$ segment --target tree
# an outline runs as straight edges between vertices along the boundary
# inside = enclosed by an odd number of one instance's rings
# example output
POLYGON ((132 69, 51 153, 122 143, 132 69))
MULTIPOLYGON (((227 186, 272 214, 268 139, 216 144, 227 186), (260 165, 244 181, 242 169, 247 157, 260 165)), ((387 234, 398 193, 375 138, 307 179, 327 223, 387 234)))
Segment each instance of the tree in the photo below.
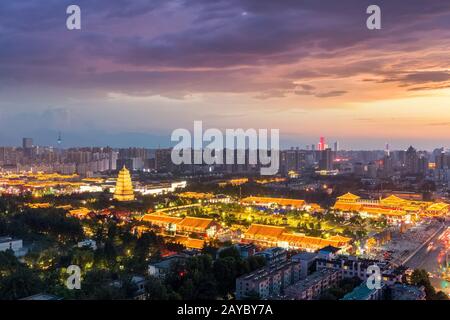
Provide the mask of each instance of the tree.
POLYGON ((247 259, 247 260, 251 271, 258 269, 266 265, 266 261, 264 257, 262 256, 252 256, 247 259))
POLYGON ((163 284, 160 280, 154 277, 150 277, 147 282, 147 283, 145 287, 146 293, 147 293, 150 300, 168 300, 169 296, 168 290, 167 286, 163 284))
POLYGON ((237 260, 240 259, 240 255, 239 251, 236 247, 232 246, 219 251, 219 258, 224 258, 229 257, 233 258, 237 260))
POLYGON ((437 292, 433 298, 433 300, 449 300, 449 298, 447 294, 442 291, 438 291, 440 292, 437 292))
POLYGON ((20 267, 14 272, 7 276, 0 278, 0 300, 14 300, 26 297, 38 293, 44 289, 44 285, 38 276, 34 272, 29 269, 25 267, 20 267))
POLYGON ((220 294, 225 295, 230 292, 234 291, 237 271, 236 270, 236 258, 229 256, 228 257, 217 259, 214 263, 213 270, 214 268, 214 276, 217 281, 217 287, 220 294))
POLYGON ((429 276, 427 271, 422 269, 418 269, 414 270, 411 276, 410 281, 411 284, 417 286, 422 286, 425 288, 426 298, 428 300, 448 300, 448 298, 445 293, 441 292, 442 291, 436 292, 430 281, 429 276))
POLYGON ((123 299, 127 298, 127 294, 126 289, 125 282, 123 281, 115 275, 108 271, 96 270, 92 270, 94 271, 87 272, 82 282, 80 295, 82 299, 104 300, 123 299))
POLYGON ((3 252, 0 252, 0 275, 3 276, 9 275, 13 273, 19 268, 21 267, 21 263, 18 260, 14 255, 14 252, 11 250, 7 250, 3 252))
POLYGON ((76 248, 73 253, 72 262, 72 264, 80 266, 83 270, 87 271, 87 270, 91 269, 94 263, 94 254, 92 250, 85 248, 76 248))

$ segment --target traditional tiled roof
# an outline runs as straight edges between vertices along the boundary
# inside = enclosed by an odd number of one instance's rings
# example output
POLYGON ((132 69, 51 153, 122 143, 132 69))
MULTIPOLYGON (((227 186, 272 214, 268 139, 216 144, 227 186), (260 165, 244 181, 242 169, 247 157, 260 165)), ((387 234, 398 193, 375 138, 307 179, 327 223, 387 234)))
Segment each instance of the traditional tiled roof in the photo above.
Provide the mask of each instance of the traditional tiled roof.
POLYGON ((202 230, 206 231, 210 225, 213 221, 213 219, 203 218, 191 217, 187 217, 178 223, 178 226, 188 228, 194 228, 198 230, 202 230))
POLYGON ((187 237, 182 236, 178 236, 175 239, 177 240, 175 241, 185 246, 187 247, 185 248, 196 249, 202 249, 204 246, 205 241, 200 239, 195 239, 187 237))
POLYGON ((361 210, 363 206, 361 204, 357 203, 349 203, 339 202, 340 201, 336 202, 332 209, 336 210, 345 211, 357 211, 361 210))
POLYGON ((260 236, 277 238, 285 231, 284 227, 271 226, 267 225, 256 224, 252 224, 245 234, 247 236, 260 236))
POLYGON ((189 239, 184 244, 187 248, 198 249, 202 249, 204 246, 205 241, 200 239, 187 238, 189 239))
POLYGON ((149 214, 147 214, 142 217, 142 221, 144 221, 152 223, 172 223, 176 224, 182 221, 183 220, 182 218, 174 217, 163 215, 149 214))
POLYGON ((70 210, 69 213, 71 215, 80 217, 81 216, 85 216, 87 215, 92 211, 88 209, 83 207, 78 209, 70 210))
POLYGON ((278 239, 278 241, 284 241, 294 246, 302 248, 308 248, 317 249, 322 248, 327 246, 340 247, 347 244, 351 239, 347 238, 346 237, 346 241, 341 241, 344 239, 325 239, 323 238, 306 236, 287 233, 283 233, 278 239))
POLYGON ((375 207, 364 207, 363 210, 368 213, 373 214, 385 215, 394 216, 402 216, 406 215, 406 211, 402 210, 397 210, 385 208, 375 207))
POLYGON ((339 200, 355 201, 359 199, 360 199, 360 197, 351 193, 350 194, 349 192, 337 198, 339 200))
POLYGON ((171 223, 175 224, 179 227, 184 228, 190 228, 195 229, 198 231, 206 231, 209 227, 213 220, 213 219, 193 217, 188 217, 182 218, 165 215, 151 214, 147 214, 142 217, 142 221, 144 221, 156 224, 167 224, 171 223))
POLYGON ((263 197, 249 197, 242 199, 243 204, 244 203, 255 204, 269 204, 273 203, 282 206, 288 206, 295 207, 299 208, 304 206, 306 203, 304 200, 296 199, 279 198, 263 197))
POLYGON ((50 208, 51 206, 51 204, 49 203, 27 203, 26 205, 31 208, 50 208))
POLYGON ((210 199, 214 197, 214 195, 210 193, 189 192, 188 192, 184 192, 177 195, 182 198, 201 199, 210 199))
POLYGON ((350 242, 352 240, 351 238, 338 235, 336 235, 329 237, 328 240, 337 241, 339 242, 346 243, 350 242))
POLYGON ((445 209, 449 209, 449 204, 441 202, 437 203, 435 203, 429 206, 426 210, 429 211, 440 211, 445 209))
POLYGON ((379 201, 382 203, 403 203, 407 202, 407 200, 400 198, 394 195, 391 195, 379 201))
POLYGON ((352 240, 346 237, 336 236, 330 237, 329 239, 325 239, 317 237, 313 237, 302 235, 289 233, 285 232, 285 228, 283 227, 272 226, 256 224, 252 224, 245 234, 245 238, 258 238, 258 237, 270 239, 273 241, 277 241, 286 242, 292 246, 303 248, 318 249, 329 245, 337 247, 341 247, 347 244, 352 240))

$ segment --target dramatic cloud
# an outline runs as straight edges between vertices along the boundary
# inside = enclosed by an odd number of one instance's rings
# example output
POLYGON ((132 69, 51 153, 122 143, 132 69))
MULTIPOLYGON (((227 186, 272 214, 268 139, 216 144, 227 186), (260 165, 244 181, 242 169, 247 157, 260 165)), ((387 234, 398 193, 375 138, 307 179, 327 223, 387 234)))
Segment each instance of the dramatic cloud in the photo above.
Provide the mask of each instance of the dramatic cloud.
MULTIPOLYGON (((251 111, 241 118, 245 125, 257 127, 265 123, 259 111, 271 112, 274 126, 287 127, 293 132, 298 124, 289 124, 290 116, 285 112, 292 112, 298 116, 315 118, 320 113, 323 126, 328 128, 337 115, 323 115, 322 110, 352 110, 367 113, 368 103, 373 113, 378 114, 373 103, 380 100, 405 99, 438 91, 445 92, 450 86, 450 2, 445 0, 411 0, 381 0, 376 2, 382 9, 382 30, 371 31, 366 28, 366 8, 374 1, 364 0, 321 1, 313 0, 151 0, 121 0, 115 1, 93 0, 23 0, 0 2, 0 86, 2 119, 28 118, 49 110, 66 110, 69 115, 78 114, 77 122, 91 121, 92 127, 112 130, 113 118, 93 120, 79 111, 86 106, 96 109, 95 115, 110 113, 111 95, 120 96, 123 109, 130 114, 148 112, 152 118, 164 118, 169 129, 173 125, 164 112, 165 103, 143 100, 131 103, 125 99, 165 97, 177 105, 176 116, 190 121, 192 117, 202 115, 201 109, 227 125, 226 110, 233 114, 251 111), (66 6, 77 3, 82 9, 82 31, 69 31, 65 29, 66 6), (190 105, 194 96, 196 106, 190 105)), ((130 119, 115 119, 131 132, 136 128, 130 119)), ((4 131, 19 129, 3 120, 4 131)), ((35 126, 46 127, 45 123, 38 121, 35 126)), ((78 131, 72 122, 71 130, 78 131)))

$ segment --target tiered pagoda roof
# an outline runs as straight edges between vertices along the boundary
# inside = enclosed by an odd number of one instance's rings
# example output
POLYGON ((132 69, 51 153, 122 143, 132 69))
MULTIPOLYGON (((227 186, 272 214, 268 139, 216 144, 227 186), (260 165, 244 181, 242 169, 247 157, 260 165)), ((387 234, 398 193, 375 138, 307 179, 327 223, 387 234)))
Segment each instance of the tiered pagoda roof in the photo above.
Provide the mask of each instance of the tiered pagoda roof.
POLYGON ((120 171, 117 179, 116 186, 114 194, 114 199, 118 200, 119 201, 132 201, 135 199, 134 196, 133 188, 130 174, 126 167, 124 166, 120 171))

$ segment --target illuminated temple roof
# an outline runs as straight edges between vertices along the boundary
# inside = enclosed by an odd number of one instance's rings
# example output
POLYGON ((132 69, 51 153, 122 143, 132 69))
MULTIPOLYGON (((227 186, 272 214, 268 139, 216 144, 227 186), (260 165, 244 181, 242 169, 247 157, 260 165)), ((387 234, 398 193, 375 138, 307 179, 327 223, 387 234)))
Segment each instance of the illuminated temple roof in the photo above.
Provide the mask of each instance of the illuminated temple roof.
POLYGON ((332 237, 328 239, 321 238, 317 237, 312 237, 303 235, 299 235, 287 233, 283 233, 279 238, 278 241, 285 241, 292 245, 296 247, 305 248, 322 248, 328 246, 341 247, 347 244, 352 240, 349 238, 338 236, 336 238, 332 237))
POLYGON ((178 227, 179 226, 183 228, 191 228, 201 230, 205 230, 205 232, 213 221, 213 219, 203 218, 191 217, 187 217, 182 220, 182 221, 178 223, 178 227))
POLYGON ((337 198, 338 200, 345 201, 355 201, 359 199, 360 199, 360 197, 351 193, 349 193, 349 192, 337 198))
POLYGON ((213 221, 213 219, 193 217, 188 217, 182 218, 165 215, 151 214, 147 214, 142 217, 142 221, 152 223, 158 225, 174 224, 183 229, 195 229, 195 231, 205 232, 210 226, 213 221))
POLYGON ((422 213, 423 216, 428 216, 432 217, 437 216, 448 215, 450 211, 450 205, 446 203, 438 202, 440 203, 435 203, 426 208, 425 212, 422 213))
POLYGON ((338 201, 333 207, 333 209, 337 210, 346 211, 359 211, 363 208, 362 204, 356 203, 343 203, 338 201))
POLYGON ((181 198, 200 199, 210 199, 214 197, 214 195, 210 193, 191 192, 183 192, 177 195, 181 198))
POLYGON ((284 227, 271 226, 267 225, 256 224, 252 224, 246 232, 245 235, 248 236, 260 236, 274 238, 278 238, 285 231, 284 227))
POLYGON ((142 221, 144 221, 157 224, 172 223, 176 224, 183 220, 183 219, 178 217, 174 217, 163 215, 149 214, 147 214, 143 216, 142 221))
POLYGON ((358 196, 348 193, 340 197, 338 197, 333 209, 345 212, 357 211, 362 213, 365 212, 369 214, 392 216, 400 217, 410 214, 416 214, 434 216, 445 215, 449 213, 450 209, 450 205, 442 202, 436 203, 424 201, 410 200, 403 199, 397 196, 392 195, 380 200, 361 200, 358 196))
POLYGON ((289 206, 299 208, 303 207, 306 203, 304 200, 294 199, 279 198, 263 197, 249 197, 242 199, 243 204, 244 203, 251 204, 276 204, 280 206, 289 206))
POLYGON ((402 210, 398 210, 386 208, 376 207, 364 207, 362 210, 368 213, 375 214, 391 216, 402 216, 406 215, 406 211, 402 210))
POLYGON ((183 245, 187 248, 194 249, 202 249, 204 246, 205 241, 201 239, 196 239, 188 237, 182 236, 176 236, 174 241, 183 245))
POLYGON ((341 247, 347 244, 351 241, 351 238, 340 236, 333 236, 327 239, 302 235, 287 233, 285 228, 281 227, 257 224, 252 224, 245 234, 245 238, 250 239, 261 239, 271 241, 286 242, 290 245, 300 248, 316 249, 324 247, 329 245, 337 247, 341 247))
POLYGON ((408 203, 409 201, 406 200, 398 197, 394 195, 391 195, 387 197, 381 200, 380 199, 380 203, 385 204, 393 204, 393 205, 397 204, 399 205, 408 203))
POLYGON ((116 186, 114 194, 114 199, 118 200, 119 201, 133 201, 134 199, 134 195, 132 183, 130 174, 126 167, 124 166, 120 171, 117 179, 116 186))
POLYGON ((81 207, 83 208, 74 209, 69 211, 69 214, 78 218, 82 218, 86 217, 90 212, 91 214, 91 210, 87 209, 89 208, 81 207))
POLYGON ((440 211, 446 209, 448 209, 450 205, 446 203, 438 202, 440 203, 435 203, 431 205, 427 208, 427 211, 440 211))

